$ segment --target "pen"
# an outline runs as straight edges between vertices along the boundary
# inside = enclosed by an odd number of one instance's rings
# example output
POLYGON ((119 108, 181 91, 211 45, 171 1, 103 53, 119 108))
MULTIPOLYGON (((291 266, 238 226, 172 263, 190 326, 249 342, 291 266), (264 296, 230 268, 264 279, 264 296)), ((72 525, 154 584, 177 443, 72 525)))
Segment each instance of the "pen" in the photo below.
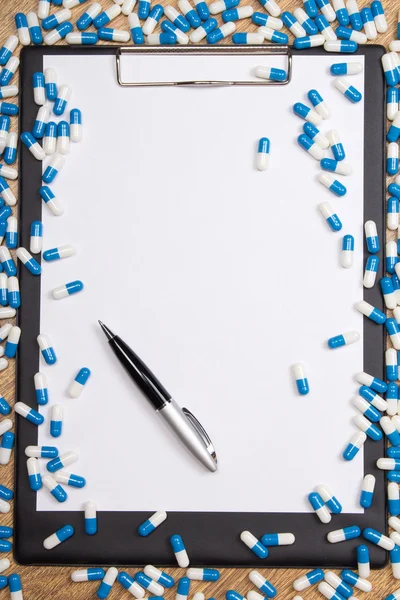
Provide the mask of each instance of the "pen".
POLYGON ((217 469, 217 457, 212 443, 208 435, 202 426, 192 413, 186 408, 181 409, 151 371, 127 344, 100 321, 98 321, 108 340, 110 346, 123 366, 148 399, 155 410, 172 430, 179 439, 195 457, 208 469, 214 473, 217 469))

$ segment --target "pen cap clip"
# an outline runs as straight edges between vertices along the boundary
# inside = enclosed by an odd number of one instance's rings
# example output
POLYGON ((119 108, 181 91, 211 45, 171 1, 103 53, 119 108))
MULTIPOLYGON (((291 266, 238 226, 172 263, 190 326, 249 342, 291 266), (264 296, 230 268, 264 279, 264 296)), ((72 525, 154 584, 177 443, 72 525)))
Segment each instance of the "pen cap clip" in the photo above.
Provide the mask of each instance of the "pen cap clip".
POLYGON ((209 436, 201 424, 193 414, 186 408, 182 406, 182 411, 187 419, 197 432, 203 441, 206 448, 212 458, 217 462, 217 456, 212 442, 209 436))

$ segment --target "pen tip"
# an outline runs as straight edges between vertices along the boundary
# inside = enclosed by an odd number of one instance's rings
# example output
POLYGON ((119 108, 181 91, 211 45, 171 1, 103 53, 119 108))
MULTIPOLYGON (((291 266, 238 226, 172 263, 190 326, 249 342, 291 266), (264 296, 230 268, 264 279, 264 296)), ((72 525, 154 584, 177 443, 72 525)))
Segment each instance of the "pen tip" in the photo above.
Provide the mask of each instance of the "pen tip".
POLYGON ((98 321, 98 322, 106 336, 108 340, 111 340, 115 335, 104 323, 99 320, 98 321))

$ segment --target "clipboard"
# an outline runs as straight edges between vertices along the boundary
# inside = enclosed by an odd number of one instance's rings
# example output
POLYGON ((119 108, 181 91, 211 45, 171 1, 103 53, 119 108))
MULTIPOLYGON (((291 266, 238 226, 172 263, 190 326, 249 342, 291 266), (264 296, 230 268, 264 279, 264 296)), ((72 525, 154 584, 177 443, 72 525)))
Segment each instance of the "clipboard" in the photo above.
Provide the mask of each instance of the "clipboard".
MULTIPOLYGON (((336 515, 329 525, 322 525, 313 513, 293 512, 200 512, 168 511, 168 519, 154 534, 144 539, 137 534, 137 526, 149 517, 152 511, 102 511, 98 514, 99 530, 94 539, 84 534, 82 511, 47 511, 37 511, 35 494, 29 489, 26 468, 25 446, 38 444, 38 430, 22 418, 17 417, 15 520, 15 558, 22 564, 69 565, 136 565, 151 564, 171 566, 176 564, 169 543, 170 536, 178 532, 183 538, 193 566, 260 567, 354 567, 356 563, 355 549, 361 540, 357 539, 336 546, 326 542, 326 534, 331 530, 355 524, 383 531, 387 528, 385 507, 384 474, 375 467, 376 460, 384 454, 384 441, 366 444, 364 454, 364 473, 374 473, 377 482, 373 507, 363 514, 354 515, 350 513, 336 515), (293 532, 297 538, 294 546, 273 548, 267 561, 260 561, 240 542, 239 535, 242 530, 249 530, 258 537, 267 532, 293 532), (73 525, 76 532, 73 538, 50 553, 43 548, 43 539, 66 523, 73 525)), ((385 88, 380 63, 384 50, 381 46, 364 46, 357 51, 356 56, 363 56, 365 61, 364 221, 371 219, 376 222, 380 239, 385 240, 384 200, 385 180, 384 158, 385 110, 383 101, 385 88)), ((36 408, 33 377, 40 365, 36 340, 40 326, 41 282, 21 268, 20 284, 23 301, 19 314, 19 325, 23 332, 19 349, 17 370, 17 400, 36 408)), ((131 48, 118 50, 104 46, 99 48, 69 47, 23 49, 21 65, 21 94, 20 131, 30 130, 38 108, 31 101, 31 79, 34 72, 43 70, 44 56, 62 56, 85 58, 93 56, 115 56, 115 77, 119 73, 120 83, 129 84, 117 69, 122 55, 137 51, 131 48)), ((26 148, 20 145, 20 173, 19 186, 20 233, 22 246, 29 246, 30 222, 41 219, 43 208, 38 194, 41 178, 41 164, 33 159, 26 148)), ((384 330, 364 318, 364 370, 384 379, 383 357, 385 346, 384 330)), ((184 54, 242 55, 270 53, 270 47, 225 47, 174 48, 143 48, 146 53, 179 55, 184 54)), ((316 57, 323 54, 317 49, 302 51, 280 48, 289 58, 289 82, 293 58, 304 56, 316 57)), ((370 546, 371 567, 384 567, 387 554, 379 548, 370 546)), ((364 299, 380 309, 384 308, 377 284, 372 290, 364 289, 364 299)), ((377 279, 383 276, 382 252, 377 279)), ((347 440, 338 438, 337 453, 347 440)), ((188 87, 202 86, 201 81, 195 80, 188 87)), ((344 56, 331 54, 332 62, 344 56)), ((364 264, 368 252, 364 246, 364 264)))

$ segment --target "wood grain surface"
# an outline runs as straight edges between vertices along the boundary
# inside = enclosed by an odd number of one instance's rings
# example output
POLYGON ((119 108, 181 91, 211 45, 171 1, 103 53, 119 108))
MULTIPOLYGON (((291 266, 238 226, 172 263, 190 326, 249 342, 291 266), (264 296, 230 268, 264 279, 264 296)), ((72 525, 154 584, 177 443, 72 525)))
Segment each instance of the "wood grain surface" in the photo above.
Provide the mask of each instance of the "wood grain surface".
MULTIPOLYGON (((25 600, 82 600, 96 597, 95 593, 99 582, 72 583, 70 579, 72 568, 52 567, 24 567, 17 565, 10 554, 11 567, 6 573, 16 572, 21 575, 25 600)), ((249 569, 222 569, 221 579, 215 584, 209 583, 193 582, 190 595, 202 590, 207 598, 211 597, 221 600, 225 599, 225 590, 234 589, 244 595, 253 587, 248 578, 249 569)), ((8 36, 15 33, 14 16, 16 12, 37 11, 38 0, 0 0, 0 47, 8 36)), ((271 581, 278 591, 277 599, 291 600, 296 594, 292 586, 293 580, 303 574, 305 570, 259 568, 260 571, 271 581)), ((373 584, 373 591, 367 597, 375 600, 382 599, 387 595, 400 587, 400 583, 392 577, 390 566, 382 570, 373 572, 370 579, 373 584)), ((377 43, 387 46, 391 40, 397 38, 397 19, 400 6, 400 0, 383 0, 386 15, 389 25, 388 33, 378 36, 377 43)), ((0 374, 0 392, 12 405, 15 400, 14 390, 15 376, 14 362, 12 359, 8 368, 0 374)), ((14 466, 13 461, 7 466, 1 466, 0 483, 13 488, 13 472, 14 466)), ((117 583, 109 595, 109 600, 133 598, 117 583)), ((298 6, 302 6, 301 0, 280 0, 279 4, 283 10, 292 10, 298 6)), ((238 22, 238 31, 256 31, 256 26, 248 19, 238 22)), ((306 600, 313 600, 321 597, 316 588, 311 588, 300 594, 306 600)), ((112 23, 115 28, 128 29, 127 18, 121 15, 112 23)), ((72 9, 72 19, 74 23, 85 10, 84 4, 72 9)), ((12 510, 9 514, 0 516, 0 524, 12 526, 12 510)), ((242 0, 242 5, 249 4, 254 6, 255 10, 262 10, 257 0, 242 0)), ((181 569, 165 569, 176 578, 184 575, 181 569)), ((175 589, 165 594, 167 600, 172 600, 176 593, 175 589)), ((2 590, 0 594, 0 598, 9 598, 9 590, 2 590)), ((111 5, 111 0, 98 0, 105 8, 111 5)), ((9 182, 13 191, 17 195, 17 182, 9 182)), ((359 0, 359 8, 370 5, 366 0, 359 0)), ((17 130, 17 119, 12 118, 13 130, 17 130)), ((175 3, 170 0, 157 0, 162 4, 175 3)), ((356 590, 358 598, 364 598, 365 594, 356 590)), ((394 238, 393 232, 388 232, 388 239, 394 238)), ((53 13, 60 7, 52 7, 53 13)), ((133 569, 127 569, 128 573, 133 573, 133 569)), ((230 546, 227 541, 227 553, 230 546)), ((15 77, 12 83, 17 83, 15 77)))

